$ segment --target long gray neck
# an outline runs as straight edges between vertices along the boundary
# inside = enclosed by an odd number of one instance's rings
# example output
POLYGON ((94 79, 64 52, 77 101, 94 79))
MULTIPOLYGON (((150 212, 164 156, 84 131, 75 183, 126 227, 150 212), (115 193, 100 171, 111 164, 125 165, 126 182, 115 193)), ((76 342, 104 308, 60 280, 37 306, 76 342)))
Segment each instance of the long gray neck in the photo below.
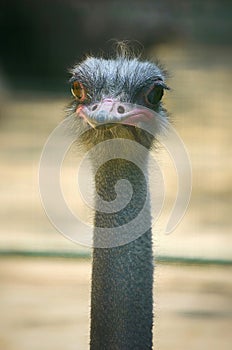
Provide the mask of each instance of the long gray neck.
MULTIPOLYGON (((150 228, 139 237, 124 245, 111 248, 94 248, 93 253, 91 302, 91 325, 90 350, 141 350, 152 349, 152 335, 153 313, 152 293, 153 285, 153 263, 151 230, 150 228)), ((147 194, 147 183, 143 173, 132 163, 126 160, 118 159, 112 159, 101 166, 95 178, 97 193, 102 199, 109 202, 115 199, 115 185, 119 179, 128 179, 132 186, 133 194, 129 204, 123 209, 114 214, 95 211, 95 223, 94 240, 99 247, 101 240, 99 228, 105 228, 111 235, 111 228, 124 225, 134 219, 144 205, 147 194)), ((151 222, 149 205, 144 220, 151 222)), ((106 242, 104 237, 102 243, 106 242)))

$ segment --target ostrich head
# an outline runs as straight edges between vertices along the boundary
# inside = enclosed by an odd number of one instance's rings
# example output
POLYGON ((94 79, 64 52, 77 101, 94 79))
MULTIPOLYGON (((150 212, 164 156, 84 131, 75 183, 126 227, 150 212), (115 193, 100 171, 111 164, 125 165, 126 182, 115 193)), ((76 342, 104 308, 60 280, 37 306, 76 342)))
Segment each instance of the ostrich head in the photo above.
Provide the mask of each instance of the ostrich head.
POLYGON ((164 90, 168 88, 165 82, 165 75, 163 70, 157 65, 151 62, 145 61, 141 61, 136 58, 129 58, 122 54, 115 59, 107 59, 90 57, 72 69, 71 87, 72 93, 75 98, 70 107, 72 113, 73 113, 76 126, 79 130, 87 123, 91 128, 81 136, 81 141, 85 146, 90 147, 98 143, 109 139, 116 138, 129 139, 138 142, 149 149, 153 143, 154 137, 166 125, 167 121, 166 113, 161 101, 164 90), (141 122, 150 124, 151 133, 144 131, 140 126, 141 122))

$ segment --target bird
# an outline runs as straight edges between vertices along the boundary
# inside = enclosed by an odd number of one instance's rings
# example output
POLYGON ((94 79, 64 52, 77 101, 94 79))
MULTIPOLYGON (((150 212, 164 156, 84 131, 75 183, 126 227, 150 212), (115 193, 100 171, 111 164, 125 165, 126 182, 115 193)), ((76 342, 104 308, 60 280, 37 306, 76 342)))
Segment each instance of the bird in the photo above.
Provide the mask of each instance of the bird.
POLYGON ((169 89, 165 82, 167 77, 166 71, 159 63, 142 59, 137 55, 121 49, 112 57, 95 57, 89 56, 72 68, 70 81, 73 98, 68 108, 68 113, 73 119, 72 127, 76 130, 83 130, 88 125, 88 130, 82 133, 78 141, 85 151, 96 148, 91 159, 92 168, 98 168, 95 177, 95 193, 104 201, 110 204, 117 196, 115 186, 119 179, 127 179, 130 183, 133 192, 129 203, 115 213, 103 211, 97 208, 94 215, 91 291, 90 331, 90 350, 140 350, 153 349, 153 289, 154 271, 150 204, 146 204, 145 216, 141 220, 141 225, 146 222, 147 231, 125 243, 120 241, 112 246, 109 244, 108 234, 112 239, 111 228, 126 227, 129 222, 138 216, 147 198, 147 182, 146 178, 148 154, 156 144, 156 135, 161 132, 168 124, 168 116, 162 101, 164 91, 169 89), (116 152, 120 147, 120 154, 126 154, 126 157, 114 157, 101 164, 101 158, 112 151, 105 144, 118 140, 116 152), (141 159, 142 169, 137 166, 134 161, 137 157, 141 159), (145 151, 141 157, 135 144, 142 147, 145 151), (140 127, 141 123, 147 126, 146 130, 140 127), (101 237, 101 229, 106 233, 101 237))

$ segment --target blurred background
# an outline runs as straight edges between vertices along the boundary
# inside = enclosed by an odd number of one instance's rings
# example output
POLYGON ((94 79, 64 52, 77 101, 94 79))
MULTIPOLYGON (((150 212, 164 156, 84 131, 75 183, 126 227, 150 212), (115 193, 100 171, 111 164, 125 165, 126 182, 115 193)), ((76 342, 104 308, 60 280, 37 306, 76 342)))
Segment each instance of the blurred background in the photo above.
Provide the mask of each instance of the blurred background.
MULTIPOLYGON (((232 89, 232 59, 231 32, 232 2, 228 0, 184 1, 180 0, 146 1, 133 0, 106 1, 48 0, 35 1, 23 0, 1 1, 0 6, 0 161, 1 180, 0 217, 0 303, 1 309, 0 332, 0 350, 55 350, 88 349, 90 295, 91 249, 73 243, 58 233, 48 220, 41 205, 38 186, 38 165, 43 146, 50 133, 65 115, 65 107, 70 99, 69 75, 68 69, 84 58, 86 54, 113 53, 113 43, 111 39, 130 40, 142 51, 144 57, 157 58, 166 66, 170 74, 168 83, 173 90, 163 98, 175 125, 189 152, 193 171, 193 189, 189 208, 181 223, 171 235, 165 235, 159 228, 163 220, 154 227, 154 247, 156 259, 155 297, 156 303, 154 336, 156 349, 163 350, 185 349, 192 350, 230 350, 232 342, 232 278, 232 143, 231 138, 232 122, 230 105, 232 89)), ((172 171, 167 167, 166 175, 169 188, 167 192, 167 213, 175 195, 175 184, 172 171)))

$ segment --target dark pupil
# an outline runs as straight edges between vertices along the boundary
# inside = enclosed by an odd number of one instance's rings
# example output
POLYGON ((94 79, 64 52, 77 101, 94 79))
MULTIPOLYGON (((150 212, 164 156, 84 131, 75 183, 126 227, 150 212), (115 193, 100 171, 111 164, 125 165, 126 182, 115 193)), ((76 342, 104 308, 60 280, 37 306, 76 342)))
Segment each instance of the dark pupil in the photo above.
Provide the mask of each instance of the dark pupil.
POLYGON ((147 99, 149 103, 153 104, 157 104, 161 99, 163 95, 163 88, 159 86, 155 86, 149 93, 147 96, 147 99))

